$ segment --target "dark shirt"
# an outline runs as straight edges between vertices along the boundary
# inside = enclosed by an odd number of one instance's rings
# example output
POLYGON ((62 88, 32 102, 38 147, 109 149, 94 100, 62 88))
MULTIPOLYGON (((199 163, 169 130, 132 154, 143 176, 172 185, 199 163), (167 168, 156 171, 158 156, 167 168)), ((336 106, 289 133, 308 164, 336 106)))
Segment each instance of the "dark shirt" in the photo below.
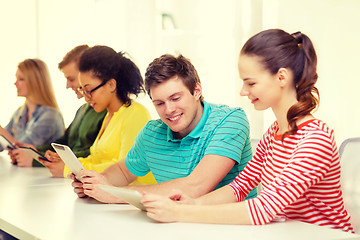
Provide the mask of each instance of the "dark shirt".
MULTIPOLYGON (((102 113, 98 113, 87 103, 86 103, 80 107, 77 112, 74 119, 65 132, 63 136, 59 138, 54 141, 56 143, 67 145, 69 146, 77 157, 87 157, 90 153, 90 148, 97 136, 102 124, 104 118, 107 112, 105 109, 102 113)), ((55 151, 50 144, 49 144, 38 147, 39 151, 44 154, 47 150, 55 151)), ((33 162, 33 166, 43 166, 35 160, 33 162)))

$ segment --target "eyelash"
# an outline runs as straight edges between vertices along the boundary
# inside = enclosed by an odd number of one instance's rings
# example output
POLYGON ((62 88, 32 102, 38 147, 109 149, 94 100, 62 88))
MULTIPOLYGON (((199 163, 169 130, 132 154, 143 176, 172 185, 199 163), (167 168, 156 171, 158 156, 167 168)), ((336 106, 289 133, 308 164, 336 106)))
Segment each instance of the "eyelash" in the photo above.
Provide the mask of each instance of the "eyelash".
MULTIPOLYGON (((175 97, 177 98, 172 98, 171 101, 176 102, 180 100, 180 97, 175 97)), ((161 103, 157 103, 156 106, 161 106, 165 103, 162 102, 161 103)))

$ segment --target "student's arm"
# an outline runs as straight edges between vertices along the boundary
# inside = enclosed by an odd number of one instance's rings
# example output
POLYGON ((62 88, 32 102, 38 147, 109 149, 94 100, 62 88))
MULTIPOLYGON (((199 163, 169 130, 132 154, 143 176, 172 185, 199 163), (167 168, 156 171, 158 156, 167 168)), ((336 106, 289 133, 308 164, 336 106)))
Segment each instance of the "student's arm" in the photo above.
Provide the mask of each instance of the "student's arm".
POLYGON ((83 170, 79 173, 82 177, 81 182, 75 179, 74 175, 70 175, 70 178, 74 180, 72 186, 74 187, 74 191, 79 197, 83 197, 88 196, 98 200, 98 201, 108 203, 123 203, 123 201, 112 196, 99 188, 97 184, 112 185, 120 187, 122 186, 126 186, 135 180, 138 177, 134 175, 127 169, 123 160, 105 169, 102 173, 98 173, 93 170, 83 170))
POLYGON ((16 139, 4 128, 0 126, 0 134, 4 136, 6 138, 12 143, 14 144, 16 141, 16 139))
POLYGON ((174 189, 180 190, 191 197, 195 198, 203 195, 213 190, 223 178, 224 178, 234 165, 235 163, 232 159, 225 157, 217 155, 205 155, 198 165, 196 166, 194 170, 189 176, 168 181, 153 185, 128 186, 128 188, 134 189, 143 192, 149 192, 166 196, 170 194, 174 189))
POLYGON ((251 224, 246 205, 242 202, 236 202, 236 198, 231 187, 225 186, 201 197, 195 200, 192 205, 184 204, 176 202, 158 195, 149 194, 145 194, 142 201, 147 210, 147 214, 149 217, 162 222, 172 222, 176 221, 187 222, 210 223, 227 224, 251 224))
MULTIPOLYGON (((14 122, 18 115, 21 108, 21 107, 17 109, 12 116, 8 124, 4 127, 0 126, 0 134, 1 134, 7 138, 11 143, 15 144, 15 143, 17 140, 13 137, 12 133, 13 125, 14 127, 14 122)), ((1 145, 0 148, 0 152, 4 150, 1 145)))
MULTIPOLYGON (((206 155, 190 175, 186 177, 172 180, 170 181, 152 185, 140 185, 130 186, 126 187, 142 192, 148 192, 157 194, 167 196, 175 189, 179 190, 194 198, 201 196, 213 190, 217 184, 221 181, 234 165, 234 161, 224 157, 216 155, 206 155)), ((97 184, 104 184, 122 187, 126 186, 136 179, 137 177, 128 170, 124 161, 119 161, 108 168, 100 174, 93 171, 85 170, 80 173, 83 176, 82 183, 74 183, 75 191, 79 197, 86 195, 94 198, 102 202, 112 203, 121 201, 114 201, 113 199, 109 199, 104 192, 98 188, 97 184)))

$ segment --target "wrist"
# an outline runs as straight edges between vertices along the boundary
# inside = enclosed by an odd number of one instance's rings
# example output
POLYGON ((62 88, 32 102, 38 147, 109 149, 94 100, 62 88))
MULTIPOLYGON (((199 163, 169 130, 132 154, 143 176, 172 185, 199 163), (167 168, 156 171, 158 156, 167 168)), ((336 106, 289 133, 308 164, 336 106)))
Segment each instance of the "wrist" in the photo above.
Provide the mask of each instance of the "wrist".
POLYGON ((186 205, 181 204, 177 203, 176 202, 172 210, 173 211, 174 221, 179 222, 186 222, 186 214, 187 216, 186 209, 186 205))
POLYGON ((196 206, 203 205, 203 201, 201 200, 201 196, 200 198, 193 199, 193 205, 198 205, 196 206))

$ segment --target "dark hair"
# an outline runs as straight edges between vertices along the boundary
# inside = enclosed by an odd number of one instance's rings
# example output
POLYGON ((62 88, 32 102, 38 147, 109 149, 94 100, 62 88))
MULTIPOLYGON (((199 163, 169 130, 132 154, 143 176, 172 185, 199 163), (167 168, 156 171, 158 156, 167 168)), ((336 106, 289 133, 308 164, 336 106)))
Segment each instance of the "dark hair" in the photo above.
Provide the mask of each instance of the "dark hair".
POLYGON ((111 47, 97 45, 86 50, 82 55, 80 59, 79 66, 79 72, 92 72, 93 76, 98 78, 105 82, 111 79, 116 79, 116 91, 118 98, 122 101, 127 105, 131 104, 130 94, 137 96, 144 91, 143 83, 143 79, 138 68, 130 59, 126 58, 122 52, 116 53, 111 47))
POLYGON ((289 34, 282 30, 278 29, 269 29, 261 32, 252 37, 246 42, 241 51, 241 54, 258 56, 261 59, 263 66, 273 74, 276 74, 280 68, 288 68, 292 71, 297 95, 297 103, 290 107, 287 114, 287 119, 291 130, 284 133, 283 137, 289 134, 294 134, 297 130, 296 120, 310 114, 319 105, 319 93, 317 88, 315 87, 318 77, 316 69, 317 63, 317 56, 313 45, 310 39, 304 34, 297 32, 293 34, 289 34))
POLYGON ((62 60, 58 65, 58 69, 60 69, 60 70, 70 63, 73 62, 74 62, 78 65, 79 64, 79 60, 81 56, 82 53, 90 47, 87 45, 80 45, 75 47, 71 50, 64 56, 62 60))
MULTIPOLYGON (((197 83, 201 83, 197 72, 195 68, 190 61, 190 60, 181 55, 177 57, 173 56, 169 54, 165 54, 160 57, 155 59, 151 62, 147 68, 145 75, 145 87, 148 94, 151 99, 150 91, 151 87, 155 86, 175 76, 177 76, 181 78, 184 84, 189 90, 191 94, 193 94, 197 83)), ((203 101, 203 96, 201 96, 199 100, 203 101)))

